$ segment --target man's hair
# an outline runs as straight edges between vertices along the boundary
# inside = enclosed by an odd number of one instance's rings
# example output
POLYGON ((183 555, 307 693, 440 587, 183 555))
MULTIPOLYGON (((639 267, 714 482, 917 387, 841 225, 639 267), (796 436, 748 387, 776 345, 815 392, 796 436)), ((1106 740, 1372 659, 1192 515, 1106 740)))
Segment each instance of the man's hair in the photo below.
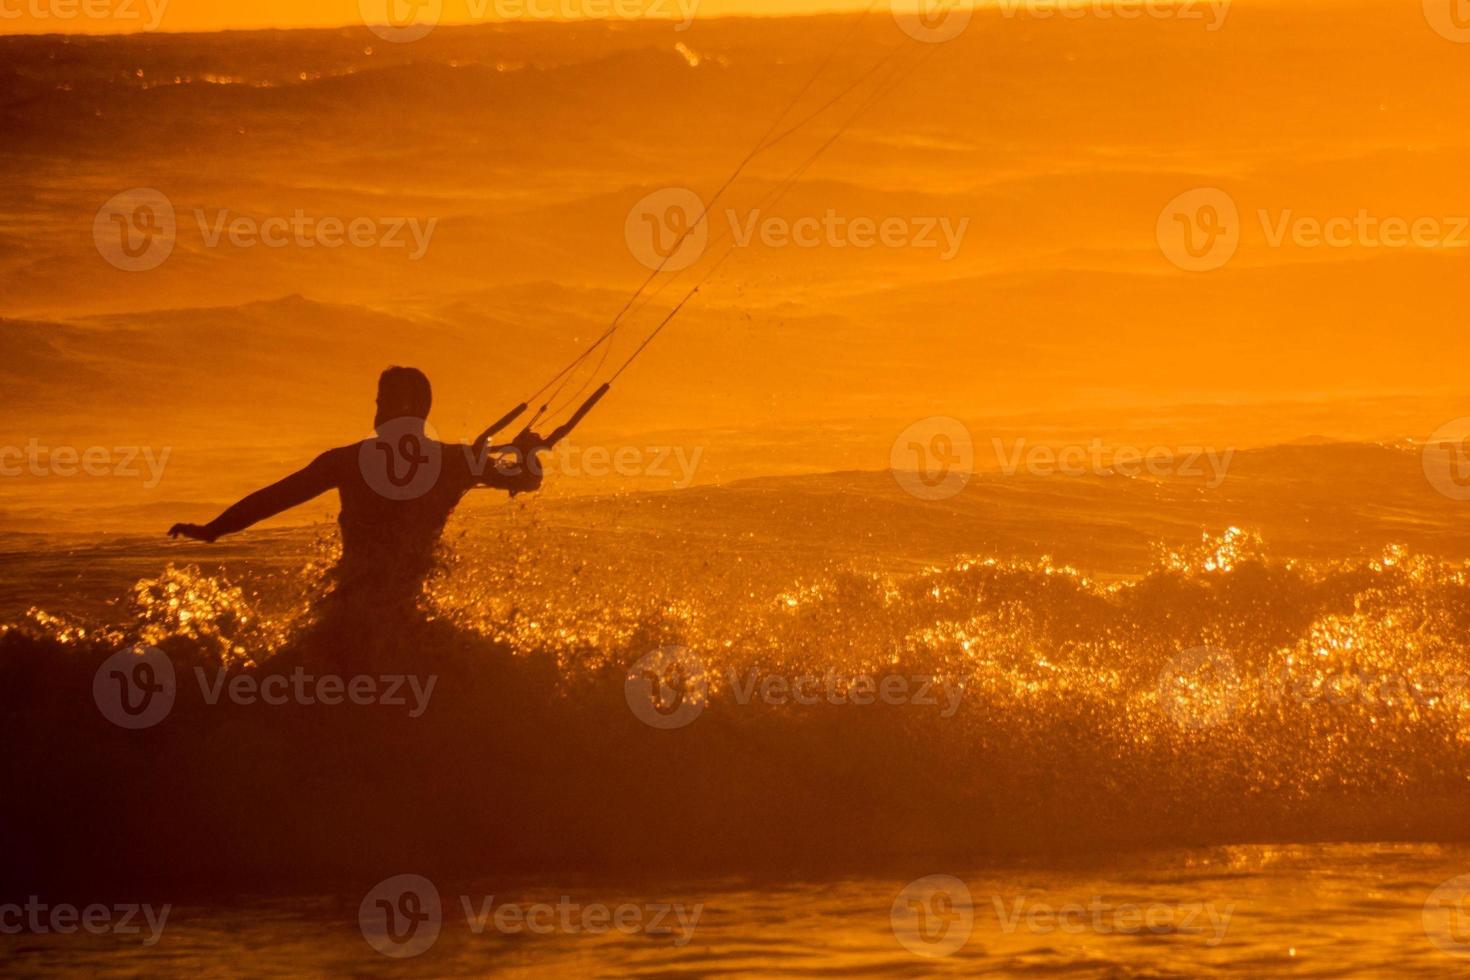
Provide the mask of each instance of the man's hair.
POLYGON ((432 394, 429 378, 418 369, 393 366, 384 371, 379 380, 379 398, 384 407, 395 413, 395 417, 411 417, 427 419, 432 403, 432 394))

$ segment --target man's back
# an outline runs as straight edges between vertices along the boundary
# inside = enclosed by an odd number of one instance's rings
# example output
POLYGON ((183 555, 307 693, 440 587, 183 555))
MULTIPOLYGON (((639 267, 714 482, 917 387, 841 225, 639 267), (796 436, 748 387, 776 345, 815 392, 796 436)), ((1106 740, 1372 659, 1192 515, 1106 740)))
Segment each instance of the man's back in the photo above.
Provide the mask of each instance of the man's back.
POLYGON ((328 452, 341 502, 339 518, 343 552, 336 573, 338 592, 394 604, 416 600, 424 579, 433 569, 438 542, 450 515, 467 491, 477 483, 470 447, 441 443, 425 438, 401 447, 379 437, 328 452))

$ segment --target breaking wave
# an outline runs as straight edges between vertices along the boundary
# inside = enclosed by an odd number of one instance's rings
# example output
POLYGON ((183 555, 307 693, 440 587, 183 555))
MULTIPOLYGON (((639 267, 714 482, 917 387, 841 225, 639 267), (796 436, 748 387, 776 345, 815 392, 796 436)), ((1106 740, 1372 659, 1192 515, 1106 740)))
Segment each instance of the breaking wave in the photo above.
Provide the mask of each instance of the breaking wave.
POLYGON ((1258 536, 1235 528, 1184 551, 1160 552, 1146 576, 1104 582, 1049 562, 973 557, 907 570, 695 553, 662 565, 635 547, 599 550, 591 533, 544 547, 534 527, 518 527, 487 542, 460 541, 427 592, 423 618, 398 622, 291 600, 318 587, 331 555, 296 573, 241 582, 180 567, 136 585, 117 624, 85 626, 39 610, 0 633, 7 785, 29 787, 27 805, 7 808, 4 828, 26 875, 76 881, 174 879, 257 888, 405 867, 460 873, 509 868, 757 869, 879 866, 923 855, 964 859, 1135 846, 1264 841, 1463 839, 1470 824, 1470 663, 1462 642, 1470 623, 1470 567, 1391 548, 1372 560, 1276 560, 1258 536), (241 704, 208 692, 233 679, 292 673, 434 680, 427 704, 241 704), (137 643, 163 651, 177 676, 177 698, 165 719, 140 731, 121 728, 102 712, 93 683, 106 659, 137 643))

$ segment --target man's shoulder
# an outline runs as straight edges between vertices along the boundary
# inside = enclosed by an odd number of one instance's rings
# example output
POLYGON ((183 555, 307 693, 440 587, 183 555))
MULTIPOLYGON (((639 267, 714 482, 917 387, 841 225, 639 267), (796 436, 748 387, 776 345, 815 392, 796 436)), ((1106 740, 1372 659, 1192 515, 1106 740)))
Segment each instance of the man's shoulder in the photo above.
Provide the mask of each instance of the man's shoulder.
POLYGON ((320 465, 337 466, 356 461, 367 445, 374 440, 366 439, 356 443, 327 450, 319 455, 315 462, 320 465))
POLYGON ((310 467, 337 481, 350 479, 351 474, 358 472, 376 453, 374 446, 377 441, 373 438, 368 438, 358 442, 326 450, 317 456, 310 467))
POLYGON ((447 470, 469 474, 476 469, 479 455, 472 446, 459 443, 438 443, 443 467, 447 470))

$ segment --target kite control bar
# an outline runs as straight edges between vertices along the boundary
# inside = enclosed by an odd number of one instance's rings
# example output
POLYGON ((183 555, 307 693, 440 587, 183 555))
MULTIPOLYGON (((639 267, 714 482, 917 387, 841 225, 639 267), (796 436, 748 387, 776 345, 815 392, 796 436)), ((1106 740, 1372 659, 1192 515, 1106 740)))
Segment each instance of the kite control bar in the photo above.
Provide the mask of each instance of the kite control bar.
POLYGON ((543 441, 542 449, 551 449, 568 436, 585 418, 596 406, 609 391, 611 387, 611 382, 601 385, 565 424, 554 430, 552 434, 543 441))
POLYGON ((528 406, 521 404, 478 439, 475 447, 491 454, 514 453, 522 460, 529 461, 540 453, 549 451, 570 435, 610 390, 612 384, 608 383, 598 388, 582 405, 570 419, 547 436, 538 435, 528 426, 521 431, 511 443, 491 446, 487 449, 483 446, 496 432, 500 431, 523 414, 528 406))
POLYGON ((529 407, 527 403, 523 402, 487 429, 474 441, 473 448, 477 453, 483 450, 488 444, 491 438, 503 430, 525 413, 529 407))

